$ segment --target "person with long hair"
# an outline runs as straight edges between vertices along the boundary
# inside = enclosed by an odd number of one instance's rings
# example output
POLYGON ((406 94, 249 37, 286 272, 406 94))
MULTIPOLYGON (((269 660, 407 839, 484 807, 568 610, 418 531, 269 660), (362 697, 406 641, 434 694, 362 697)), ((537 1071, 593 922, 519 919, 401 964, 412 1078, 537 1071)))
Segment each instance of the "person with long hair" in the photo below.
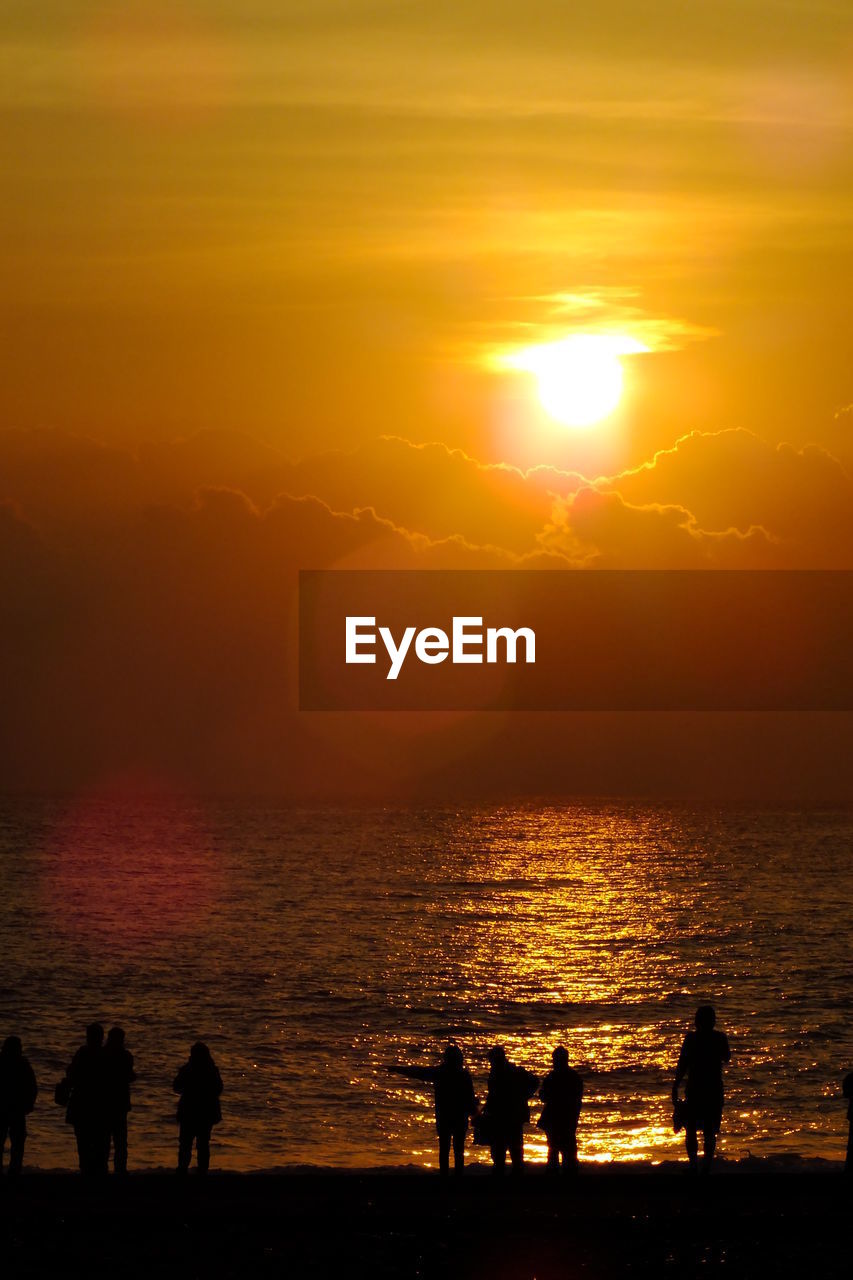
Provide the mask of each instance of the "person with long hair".
POLYGON ((210 1139, 213 1126, 222 1120, 220 1096, 223 1090, 221 1075, 206 1044, 197 1041, 191 1048, 188 1060, 179 1070, 173 1083, 173 1090, 180 1095, 177 1111, 179 1130, 178 1172, 185 1175, 191 1163, 193 1143, 195 1143, 198 1173, 203 1175, 208 1172, 210 1161, 210 1139))

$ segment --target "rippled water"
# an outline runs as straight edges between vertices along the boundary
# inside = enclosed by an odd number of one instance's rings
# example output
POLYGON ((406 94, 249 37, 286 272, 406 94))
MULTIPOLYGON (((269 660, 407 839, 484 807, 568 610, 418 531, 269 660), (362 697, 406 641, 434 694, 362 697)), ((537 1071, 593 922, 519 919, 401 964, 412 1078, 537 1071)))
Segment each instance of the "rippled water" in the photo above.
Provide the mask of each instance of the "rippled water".
MULTIPOLYGON (((131 1165, 173 1164, 175 1133, 171 1078, 194 1037, 209 1041, 227 1085, 214 1157, 219 1167, 256 1168, 306 1162, 333 1165, 435 1163, 429 1093, 385 1073, 387 1061, 432 1062, 448 1035, 462 1043, 482 1098, 487 1044, 502 1041, 514 1059, 542 1072, 554 1044, 564 1041, 587 1082, 580 1155, 588 1160, 663 1159, 681 1152, 670 1126, 669 1084, 681 1037, 698 1002, 713 1000, 733 1046, 721 1148, 724 1154, 841 1156, 846 1130, 839 1078, 853 1066, 850 924, 853 917, 853 820, 846 815, 731 812, 617 805, 424 811, 311 811, 103 798, 85 802, 37 801, 0 803, 0 946, 3 958, 0 1033, 20 1032, 43 1087, 30 1127, 29 1161, 45 1166, 73 1164, 73 1136, 53 1102, 53 1086, 91 1019, 123 1023, 140 1072, 131 1120, 131 1165)), ((541 1134, 529 1129, 527 1154, 542 1159, 541 1134)))

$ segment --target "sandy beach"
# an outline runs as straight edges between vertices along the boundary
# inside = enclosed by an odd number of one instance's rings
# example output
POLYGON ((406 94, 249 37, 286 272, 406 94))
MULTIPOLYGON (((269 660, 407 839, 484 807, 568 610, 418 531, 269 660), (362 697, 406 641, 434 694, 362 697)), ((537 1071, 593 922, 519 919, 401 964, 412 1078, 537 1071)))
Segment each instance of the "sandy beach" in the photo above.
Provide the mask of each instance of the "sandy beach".
POLYGON ((519 1183, 497 1183, 487 1174, 473 1170, 459 1183, 418 1171, 347 1173, 313 1171, 254 1175, 212 1174, 207 1181, 164 1174, 140 1174, 92 1188, 71 1174, 30 1173, 14 1185, 4 1178, 0 1203, 7 1273, 16 1277, 84 1273, 91 1275, 211 1277, 281 1276, 460 1277, 517 1280, 628 1275, 849 1276, 852 1182, 833 1168, 753 1169, 749 1163, 716 1170, 708 1179, 691 1179, 680 1169, 587 1171, 571 1181, 554 1181, 539 1169, 530 1170, 519 1183))

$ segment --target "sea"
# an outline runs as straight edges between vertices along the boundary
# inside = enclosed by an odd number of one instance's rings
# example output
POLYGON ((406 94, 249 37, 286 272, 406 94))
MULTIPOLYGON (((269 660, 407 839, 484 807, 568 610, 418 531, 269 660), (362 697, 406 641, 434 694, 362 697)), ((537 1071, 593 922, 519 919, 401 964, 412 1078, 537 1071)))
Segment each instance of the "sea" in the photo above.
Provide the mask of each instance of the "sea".
MULTIPOLYGON (((130 1168, 175 1167, 176 1154, 174 1075, 197 1038, 207 1042, 224 1077, 223 1120, 214 1133, 213 1164, 226 1169, 433 1167, 438 1160, 430 1089, 389 1073, 389 1065, 433 1065, 450 1039, 461 1045, 480 1100, 484 1098, 489 1045, 503 1044, 510 1058, 542 1076, 555 1046, 565 1045, 586 1086, 578 1141, 583 1162, 666 1162, 683 1157, 682 1138, 673 1134, 670 1089, 681 1042, 699 1004, 711 1002, 732 1047, 719 1152, 727 1160, 842 1160, 847 1135, 841 1079, 853 1066, 853 816, 843 813, 746 810, 616 802, 448 808, 307 809, 121 792, 114 795, 0 800, 0 1035, 20 1034, 41 1088, 29 1125, 27 1164, 49 1169, 75 1166, 74 1138, 53 1093, 89 1022, 123 1026, 137 1071, 130 1122, 130 1168)), ((535 1101, 525 1147, 531 1163, 545 1159, 535 1101)))

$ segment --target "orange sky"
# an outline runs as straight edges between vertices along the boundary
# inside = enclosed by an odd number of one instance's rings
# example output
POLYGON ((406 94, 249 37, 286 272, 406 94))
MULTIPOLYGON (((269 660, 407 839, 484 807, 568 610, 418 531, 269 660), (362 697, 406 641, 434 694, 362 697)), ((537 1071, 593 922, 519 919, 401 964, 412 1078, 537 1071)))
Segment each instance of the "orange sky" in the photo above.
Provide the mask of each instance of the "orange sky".
POLYGON ((853 170, 853 17, 849 5, 788 0, 723 0, 713 5, 609 0, 599 4, 343 0, 169 0, 7 2, 0 18, 0 109, 3 115, 1 418, 6 426, 57 426, 124 443, 214 427, 249 432, 293 455, 322 444, 349 445, 383 432, 462 446, 480 458, 606 467, 638 461, 692 428, 748 427, 767 439, 823 443, 850 458, 849 429, 834 417, 853 397, 849 376, 850 199, 853 170), (588 324, 590 298, 597 322, 668 324, 676 350, 632 360, 625 408, 610 432, 580 442, 561 431, 538 433, 526 386, 484 370, 478 356, 505 341, 588 324), (581 308, 554 310, 565 294, 581 300, 581 308))
MULTIPOLYGON (((768 568, 853 566, 852 360, 853 16, 849 3, 748 0, 568 3, 564 0, 238 0, 5 1, 0 18, 0 544, 10 619, 1 641, 14 682, 14 731, 2 754, 28 786, 49 757, 54 781, 102 772, 109 760, 207 781, 280 784, 298 755, 316 782, 332 750, 361 770, 363 792, 402 771, 408 787, 431 750, 414 734, 407 767, 395 726, 296 727, 287 717, 293 674, 287 653, 295 569, 331 565, 768 568), (619 331, 651 349, 624 358, 625 395, 611 418, 581 432, 557 425, 540 409, 529 374, 498 367, 496 354, 582 332, 619 331)), ((746 753, 720 728, 713 761, 687 766, 676 728, 656 728, 657 757, 640 728, 618 737, 599 720, 591 730, 599 754, 585 754, 561 725, 524 739, 525 789, 665 787, 677 769, 681 791, 708 776, 736 791, 746 753)), ((793 727, 788 737, 765 727, 754 731, 779 758, 836 788, 834 740, 793 727)), ((471 750, 493 782, 503 765, 494 729, 471 725, 471 750)))

